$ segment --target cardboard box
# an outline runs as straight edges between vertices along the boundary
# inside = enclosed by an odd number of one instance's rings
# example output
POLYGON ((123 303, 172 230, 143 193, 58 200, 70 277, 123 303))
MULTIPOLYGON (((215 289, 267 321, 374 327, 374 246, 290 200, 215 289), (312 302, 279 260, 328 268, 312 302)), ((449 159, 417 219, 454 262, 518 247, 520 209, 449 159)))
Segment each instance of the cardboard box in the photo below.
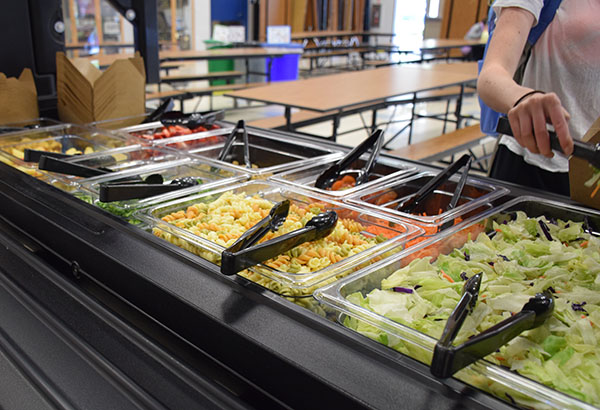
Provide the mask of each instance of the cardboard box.
POLYGON ((87 59, 79 58, 69 59, 60 51, 56 56, 57 70, 57 91, 59 116, 62 121, 74 123, 87 123, 109 119, 129 117, 145 113, 145 73, 143 61, 138 52, 134 58, 116 60, 103 72, 97 68, 87 59))
POLYGON ((7 78, 3 73, 0 73, 0 124, 9 124, 37 118, 39 117, 37 93, 32 71, 26 67, 18 78, 11 77, 7 78))
MULTIPOLYGON (((585 160, 573 157, 569 158, 569 177, 571 198, 576 201, 596 209, 600 209, 600 176, 597 180, 593 180, 594 175, 600 175, 600 170, 596 170, 585 160)), ((598 118, 582 138, 582 141, 592 144, 600 143, 600 118, 598 118)))

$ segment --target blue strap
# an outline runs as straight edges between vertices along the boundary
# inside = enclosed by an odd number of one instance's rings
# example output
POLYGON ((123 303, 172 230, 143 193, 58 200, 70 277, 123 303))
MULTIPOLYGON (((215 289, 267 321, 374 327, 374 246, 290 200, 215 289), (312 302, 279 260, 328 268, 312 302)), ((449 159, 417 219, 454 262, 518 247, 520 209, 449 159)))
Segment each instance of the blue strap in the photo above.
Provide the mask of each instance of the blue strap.
POLYGON ((544 5, 542 9, 538 20, 538 24, 530 30, 527 42, 532 45, 536 43, 539 38, 553 19, 560 5, 562 0, 544 0, 544 5))

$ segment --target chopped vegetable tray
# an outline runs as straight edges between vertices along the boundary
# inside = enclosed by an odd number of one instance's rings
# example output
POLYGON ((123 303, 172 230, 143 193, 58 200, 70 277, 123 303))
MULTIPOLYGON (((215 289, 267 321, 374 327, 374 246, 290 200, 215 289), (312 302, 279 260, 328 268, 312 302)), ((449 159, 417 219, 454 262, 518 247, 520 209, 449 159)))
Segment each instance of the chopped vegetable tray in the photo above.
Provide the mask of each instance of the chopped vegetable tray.
POLYGON ((218 265, 223 251, 228 247, 245 231, 265 216, 275 203, 288 199, 291 201, 290 212, 281 228, 274 234, 269 234, 265 239, 300 228, 315 215, 327 210, 335 210, 338 215, 338 222, 333 233, 321 240, 305 243, 275 258, 244 271, 240 274, 280 294, 293 298, 310 296, 316 287, 332 281, 385 256, 399 251, 405 242, 423 232, 411 225, 397 221, 394 229, 387 228, 382 235, 376 219, 372 213, 311 194, 301 194, 286 186, 267 181, 261 182, 256 181, 191 196, 150 208, 143 212, 155 234, 218 265))
MULTIPOLYGON (((358 191, 363 191, 375 186, 395 180, 402 179, 412 174, 416 173, 416 168, 408 164, 397 165, 397 160, 391 160, 381 157, 376 163, 370 176, 368 181, 360 185, 351 184, 338 188, 334 185, 329 189, 322 189, 315 187, 316 179, 333 164, 330 163, 326 164, 321 163, 310 165, 275 175, 270 178, 274 181, 318 193, 339 198, 349 196, 354 194, 358 191)), ((341 173, 339 181, 346 177, 351 177, 355 182, 359 172, 366 164, 366 160, 361 157, 349 166, 347 170, 341 173)))
POLYGON ((600 213, 593 211, 533 197, 517 198, 465 226, 452 228, 398 255, 317 291, 315 297, 326 306, 336 310, 343 325, 368 337, 425 363, 430 364, 434 346, 450 313, 458 302, 464 281, 477 273, 482 273, 483 279, 477 304, 458 334, 457 341, 461 342, 519 311, 527 300, 537 292, 548 291, 552 293, 556 306, 551 317, 538 328, 525 332, 498 350, 455 374, 457 378, 519 406, 530 408, 595 408, 600 405, 600 329, 600 240, 597 229, 600 225, 600 213))

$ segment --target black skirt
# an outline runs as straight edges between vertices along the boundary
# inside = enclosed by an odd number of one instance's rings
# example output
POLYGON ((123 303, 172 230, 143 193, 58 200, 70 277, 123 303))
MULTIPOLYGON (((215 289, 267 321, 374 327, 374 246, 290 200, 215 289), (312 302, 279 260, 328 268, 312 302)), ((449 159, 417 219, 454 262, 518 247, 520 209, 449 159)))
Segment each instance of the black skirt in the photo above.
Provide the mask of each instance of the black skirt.
POLYGON ((490 171, 490 177, 501 180, 566 196, 570 196, 569 181, 568 173, 547 171, 533 165, 526 163, 523 157, 512 152, 505 145, 499 145, 490 171))

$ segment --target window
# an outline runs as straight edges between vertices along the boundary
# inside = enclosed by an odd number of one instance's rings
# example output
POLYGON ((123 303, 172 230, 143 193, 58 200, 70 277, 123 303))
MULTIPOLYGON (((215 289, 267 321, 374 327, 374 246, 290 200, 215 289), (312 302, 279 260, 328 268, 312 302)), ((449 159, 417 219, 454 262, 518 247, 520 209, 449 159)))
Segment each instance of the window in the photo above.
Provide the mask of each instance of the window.
POLYGON ((440 16, 440 9, 441 3, 440 5, 440 0, 429 0, 428 3, 427 14, 427 18, 432 19, 438 19, 440 16))

